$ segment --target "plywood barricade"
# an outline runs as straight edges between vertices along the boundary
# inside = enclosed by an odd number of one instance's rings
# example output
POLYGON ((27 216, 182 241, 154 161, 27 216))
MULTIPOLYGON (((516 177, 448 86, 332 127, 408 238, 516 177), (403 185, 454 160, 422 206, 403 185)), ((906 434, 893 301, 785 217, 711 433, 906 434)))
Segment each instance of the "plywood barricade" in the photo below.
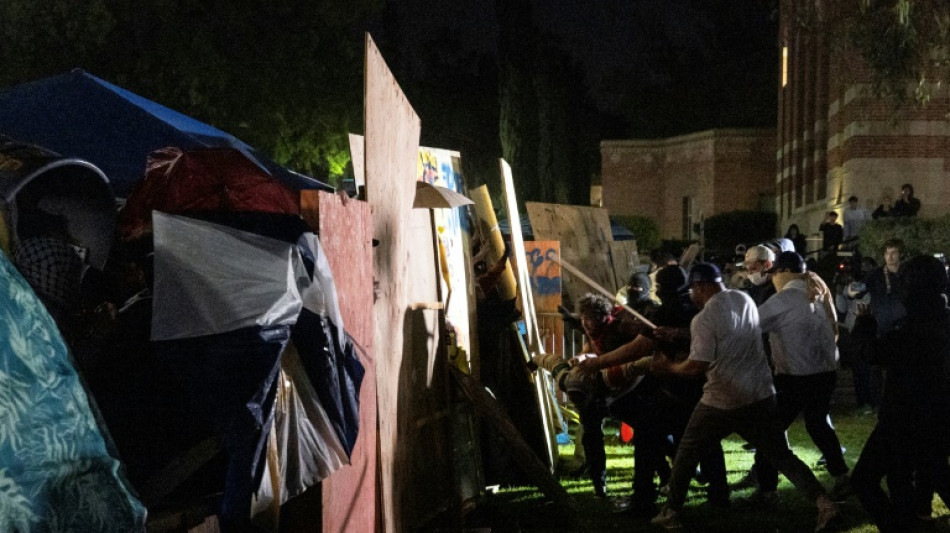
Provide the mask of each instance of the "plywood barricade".
POLYGON ((351 457, 351 462, 323 481, 318 494, 306 493, 299 498, 305 502, 298 502, 282 516, 282 527, 289 527, 291 531, 306 531, 312 529, 313 522, 303 523, 306 512, 296 510, 312 504, 311 500, 319 497, 323 532, 373 532, 377 524, 377 441, 376 366, 374 352, 372 217, 368 203, 355 200, 345 200, 340 196, 321 191, 301 191, 302 215, 311 227, 316 229, 333 273, 345 329, 358 348, 357 352, 366 371, 360 391, 360 420, 359 435, 351 457))
MULTIPOLYGON (((575 266, 600 285, 612 291, 618 291, 612 266, 609 259, 612 236, 609 218, 607 210, 600 208, 531 202, 527 202, 526 207, 536 240, 560 240, 560 249, 562 257, 575 266)), ((570 309, 586 293, 591 291, 587 285, 568 272, 563 272, 562 277, 563 287, 569 301, 565 302, 570 309)))
POLYGON ((565 354, 563 321, 560 316, 558 308, 562 303, 561 286, 561 269, 556 259, 560 253, 560 244, 556 241, 524 241, 526 255, 525 259, 535 303, 541 343, 546 353, 553 353, 564 356, 565 354))
POLYGON ((449 388, 440 339, 444 318, 440 305, 429 305, 440 300, 437 278, 438 266, 430 211, 413 208, 421 122, 401 90, 371 38, 366 36, 365 141, 365 163, 366 197, 373 210, 374 236, 379 242, 374 254, 374 270, 379 286, 379 297, 375 305, 376 328, 374 337, 377 377, 381 527, 386 533, 415 530, 451 505, 455 495, 452 464, 453 456, 448 396, 449 388))
POLYGON ((636 240, 627 240, 609 242, 610 256, 615 282, 615 287, 618 289, 626 285, 632 275, 639 266, 639 258, 636 240))

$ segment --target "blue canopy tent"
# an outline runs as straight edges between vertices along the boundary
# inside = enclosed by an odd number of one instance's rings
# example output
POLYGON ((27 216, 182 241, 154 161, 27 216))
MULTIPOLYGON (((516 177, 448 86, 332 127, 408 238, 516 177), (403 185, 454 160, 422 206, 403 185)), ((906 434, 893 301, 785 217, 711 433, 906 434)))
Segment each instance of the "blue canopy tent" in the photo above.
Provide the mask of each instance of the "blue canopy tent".
POLYGON ((0 92, 0 132, 19 141, 36 144, 65 156, 81 158, 94 164, 106 174, 116 197, 127 197, 132 188, 144 175, 147 154, 157 149, 170 146, 186 149, 206 147, 228 147, 237 149, 274 177, 294 190, 318 189, 333 190, 329 185, 282 167, 236 137, 100 79, 80 69, 75 69, 68 73, 15 86, 0 92))

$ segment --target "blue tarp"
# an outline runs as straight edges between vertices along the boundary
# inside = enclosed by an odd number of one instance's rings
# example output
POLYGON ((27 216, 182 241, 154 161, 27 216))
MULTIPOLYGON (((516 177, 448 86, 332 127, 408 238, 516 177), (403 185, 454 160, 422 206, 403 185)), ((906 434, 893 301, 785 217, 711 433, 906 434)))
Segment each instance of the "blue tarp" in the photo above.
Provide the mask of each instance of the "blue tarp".
POLYGON ((147 155, 156 149, 171 146, 187 149, 206 147, 228 147, 238 149, 270 174, 294 190, 314 189, 333 190, 329 185, 284 168, 234 136, 107 82, 77 68, 68 73, 19 85, 0 92, 0 132, 19 141, 36 144, 68 157, 82 158, 98 166, 108 177, 116 197, 127 197, 133 185, 144 177, 147 155))
POLYGON ((120 470, 120 463, 110 452, 62 339, 52 318, 16 269, 0 251, 0 418, 0 531, 91 531, 125 533, 145 530, 146 510, 133 495, 120 470))

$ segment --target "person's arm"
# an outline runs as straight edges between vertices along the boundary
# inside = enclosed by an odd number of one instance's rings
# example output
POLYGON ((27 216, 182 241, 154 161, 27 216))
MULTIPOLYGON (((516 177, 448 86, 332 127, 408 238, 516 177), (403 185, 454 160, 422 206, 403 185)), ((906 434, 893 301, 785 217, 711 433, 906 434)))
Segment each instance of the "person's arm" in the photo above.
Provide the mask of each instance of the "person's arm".
POLYGON ((641 334, 637 336, 634 340, 623 345, 612 351, 603 354, 598 357, 585 360, 581 362, 577 365, 580 370, 584 372, 592 372, 616 365, 634 361, 652 354, 656 345, 655 341, 641 334))
POLYGON ((772 331, 781 323, 781 306, 779 302, 787 296, 777 293, 767 300, 758 308, 760 320, 760 329, 765 333, 772 331))
POLYGON ((651 367, 651 371, 656 374, 675 375, 690 378, 697 377, 704 374, 708 369, 711 363, 690 359, 686 359, 682 361, 676 362, 662 355, 655 355, 651 367))

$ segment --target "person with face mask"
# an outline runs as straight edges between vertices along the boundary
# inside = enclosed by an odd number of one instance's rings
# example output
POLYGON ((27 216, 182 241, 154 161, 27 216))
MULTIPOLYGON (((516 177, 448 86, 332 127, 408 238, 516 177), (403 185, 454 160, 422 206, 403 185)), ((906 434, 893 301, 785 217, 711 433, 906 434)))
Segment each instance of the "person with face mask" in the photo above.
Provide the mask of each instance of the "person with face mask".
POLYGON ((744 266, 749 274, 748 279, 749 285, 744 289, 753 300, 757 306, 762 304, 772 295, 776 292, 775 288, 770 281, 771 278, 769 272, 772 268, 775 260, 775 254, 771 249, 763 245, 759 245, 749 248, 746 252, 744 262, 744 266))

